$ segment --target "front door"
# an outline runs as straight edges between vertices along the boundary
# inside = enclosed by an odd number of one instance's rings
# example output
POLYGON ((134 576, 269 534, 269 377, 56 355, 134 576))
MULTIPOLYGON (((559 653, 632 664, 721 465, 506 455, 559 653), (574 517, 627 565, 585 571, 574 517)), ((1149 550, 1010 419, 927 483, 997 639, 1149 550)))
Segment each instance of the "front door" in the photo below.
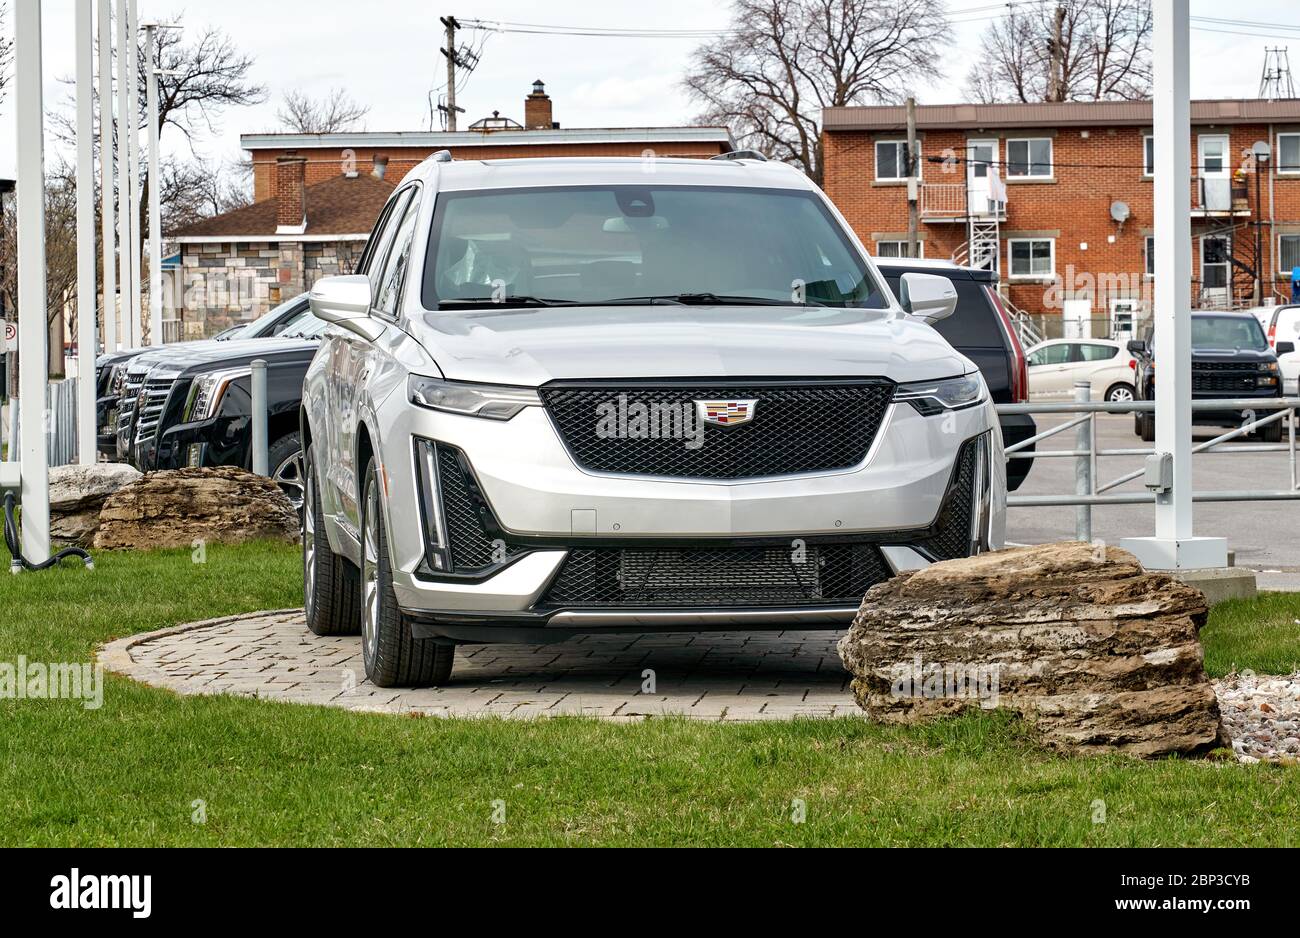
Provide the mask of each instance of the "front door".
POLYGON ((1208 211, 1231 211, 1231 194, 1229 140, 1228 135, 1204 134, 1198 137, 1198 173, 1200 181, 1202 201, 1201 207, 1208 211))
POLYGON ((1229 277, 1230 238, 1225 235, 1208 235, 1201 238, 1201 297, 1202 305, 1213 307, 1226 305, 1228 297, 1229 277))
POLYGON ((991 194, 990 179, 990 171, 996 169, 999 148, 997 139, 969 139, 967 143, 967 175, 968 209, 969 214, 977 216, 985 216, 989 214, 989 202, 991 194))

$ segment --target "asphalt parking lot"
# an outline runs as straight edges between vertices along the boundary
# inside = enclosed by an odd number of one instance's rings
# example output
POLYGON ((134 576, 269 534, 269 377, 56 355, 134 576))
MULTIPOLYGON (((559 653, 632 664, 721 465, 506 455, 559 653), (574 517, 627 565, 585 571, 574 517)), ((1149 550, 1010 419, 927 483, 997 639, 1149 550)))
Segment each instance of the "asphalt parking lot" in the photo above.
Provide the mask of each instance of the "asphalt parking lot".
MULTIPOLYGON (((1300 589, 1300 503, 1294 501, 1195 503, 1195 533, 1227 537, 1237 565, 1260 571, 1260 588, 1300 589)), ((1286 490, 1290 482, 1289 455, 1284 452, 1272 453, 1205 453, 1194 456, 1193 477, 1197 492, 1249 489, 1286 490)), ((1009 509, 1007 538, 1010 543, 1035 544, 1075 537, 1075 507, 1060 507, 1018 507, 1009 509)), ((1154 508, 1143 505, 1096 506, 1093 510, 1093 537, 1113 544, 1129 536, 1147 536, 1154 533, 1154 508)), ((1043 495, 1075 492, 1074 459, 1038 458, 1018 495, 1043 495)), ((1101 449, 1140 448, 1144 445, 1133 431, 1133 418, 1128 415, 1099 415, 1097 425, 1101 449)), ((1102 484, 1143 465, 1141 456, 1112 456, 1098 459, 1098 482, 1102 484)), ((1040 449, 1074 449, 1075 430, 1071 429, 1040 443, 1040 449)), ((1208 441, 1224 430, 1195 427, 1196 442, 1208 441)), ((1037 415, 1040 431, 1059 424, 1069 418, 1037 415)), ((1116 492, 1144 492, 1139 479, 1111 491, 1116 492)))

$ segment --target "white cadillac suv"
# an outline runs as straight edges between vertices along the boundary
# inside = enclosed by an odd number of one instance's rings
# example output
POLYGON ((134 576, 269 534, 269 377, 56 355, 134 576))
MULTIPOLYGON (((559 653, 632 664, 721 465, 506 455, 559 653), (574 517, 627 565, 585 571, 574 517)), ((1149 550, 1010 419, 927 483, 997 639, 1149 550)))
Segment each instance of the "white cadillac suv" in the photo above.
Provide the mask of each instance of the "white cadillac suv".
POLYGON ((311 309, 332 325, 306 377, 301 416, 305 458, 304 560, 308 624, 318 634, 362 633, 366 674, 378 686, 444 683, 459 643, 555 641, 582 632, 841 628, 850 621, 868 588, 899 571, 1002 546, 1006 473, 998 422, 979 371, 927 324, 952 313, 957 295, 945 278, 908 272, 895 298, 842 218, 816 187, 790 167, 739 154, 713 159, 546 159, 456 162, 444 150, 409 174, 384 208, 354 276, 321 279, 311 291, 311 309))

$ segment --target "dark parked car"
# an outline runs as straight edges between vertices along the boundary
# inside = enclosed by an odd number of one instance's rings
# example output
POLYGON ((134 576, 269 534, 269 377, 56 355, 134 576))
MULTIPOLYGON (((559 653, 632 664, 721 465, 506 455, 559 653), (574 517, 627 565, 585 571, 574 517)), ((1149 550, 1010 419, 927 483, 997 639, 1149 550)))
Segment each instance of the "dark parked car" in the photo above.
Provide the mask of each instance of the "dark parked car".
MULTIPOLYGON (((958 293, 958 307, 953 315, 934 324, 934 328, 955 348, 979 367, 995 403, 1022 403, 1028 400, 1028 385, 1025 353, 997 290, 997 272, 961 266, 945 261, 904 258, 876 258, 876 263, 897 296, 901 275, 911 272, 937 274, 950 279, 958 293)), ((1005 445, 1009 447, 1036 434, 1036 424, 1031 415, 1002 415, 999 420, 1005 445)), ((1033 459, 1007 459, 1008 491, 1018 490, 1030 470, 1033 459)))
MULTIPOLYGON (((1260 398, 1266 400, 1282 397, 1282 383, 1277 356, 1295 350, 1291 342, 1279 342, 1276 354, 1271 348, 1260 322, 1251 314, 1220 311, 1193 311, 1191 315, 1192 373, 1192 399, 1199 400, 1260 398)), ((1142 338, 1130 342, 1127 347, 1137 360, 1136 387, 1138 400, 1154 400, 1156 373, 1152 326, 1147 326, 1142 338)), ((1194 411, 1194 424, 1214 426, 1238 426, 1249 415, 1247 410, 1194 411)), ((1154 413, 1135 414, 1135 432, 1146 443, 1155 439, 1154 413)), ((1283 428, 1280 421, 1261 427, 1257 434, 1264 442, 1280 442, 1283 428)))
POLYGON ((111 458, 117 458, 117 406, 126 384, 129 363, 144 354, 182 354, 191 349, 204 348, 212 343, 254 339, 265 339, 300 330, 314 320, 305 292, 279 305, 255 320, 229 328, 212 339, 161 346, 124 349, 102 354, 96 359, 97 401, 97 447, 100 453, 111 458))
POLYGON ((144 471, 200 466, 233 465, 251 469, 251 362, 258 358, 267 361, 269 471, 297 507, 302 503, 301 446, 297 421, 304 375, 318 347, 317 338, 326 325, 313 317, 307 325, 277 338, 254 343, 208 344, 164 353, 161 349, 138 357, 127 365, 122 397, 119 402, 115 455, 144 471))

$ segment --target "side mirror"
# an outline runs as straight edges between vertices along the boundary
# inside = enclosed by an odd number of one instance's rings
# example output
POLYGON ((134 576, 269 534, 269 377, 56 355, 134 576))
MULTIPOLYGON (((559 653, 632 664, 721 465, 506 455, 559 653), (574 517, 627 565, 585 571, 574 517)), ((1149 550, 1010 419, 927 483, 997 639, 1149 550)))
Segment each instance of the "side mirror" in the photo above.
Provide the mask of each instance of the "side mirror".
POLYGON ((309 304, 314 315, 321 320, 338 325, 372 341, 383 331, 383 327, 369 316, 372 300, 371 282, 366 275, 349 275, 320 278, 310 291, 309 304))
POLYGON ((1277 341, 1275 352, 1278 357, 1295 352, 1296 347, 1294 342, 1288 341, 1277 341))
POLYGON ((956 289, 948 278, 936 275, 916 273, 904 273, 900 279, 899 299, 904 311, 929 325, 953 315, 958 299, 956 289))
POLYGON ((1130 340, 1127 344, 1127 351, 1132 355, 1140 357, 1147 357, 1148 351, 1146 342, 1142 340, 1130 340))

